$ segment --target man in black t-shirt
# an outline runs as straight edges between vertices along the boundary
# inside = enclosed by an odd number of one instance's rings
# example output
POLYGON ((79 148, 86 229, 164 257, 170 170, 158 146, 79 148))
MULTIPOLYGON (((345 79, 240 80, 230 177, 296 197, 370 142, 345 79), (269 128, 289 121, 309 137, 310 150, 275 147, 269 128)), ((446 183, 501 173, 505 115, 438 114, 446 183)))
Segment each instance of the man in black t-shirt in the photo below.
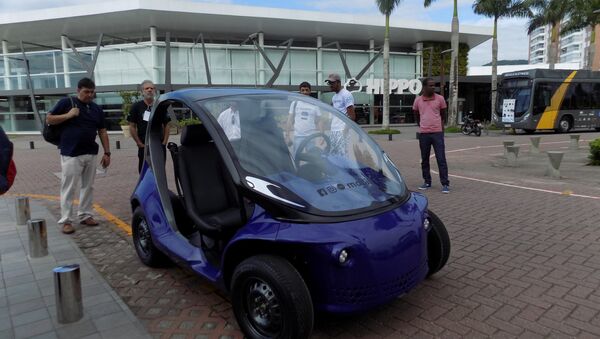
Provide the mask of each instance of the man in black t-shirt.
MULTIPOLYGON (((152 81, 148 80, 144 80, 140 86, 143 97, 144 99, 133 104, 127 119, 129 123, 131 135, 138 147, 138 172, 141 172, 144 159, 145 141, 146 132, 150 115, 156 92, 156 88, 152 81)), ((165 114, 163 121, 164 130, 163 133, 163 145, 167 144, 169 135, 168 130, 169 117, 165 114)))
POLYGON ((51 125, 63 125, 59 147, 61 156, 61 217, 57 224, 62 225, 63 233, 69 234, 74 232, 73 224, 73 201, 75 192, 80 181, 79 211, 78 215, 80 223, 89 226, 95 226, 99 224, 92 218, 92 199, 93 187, 96 171, 96 159, 99 147, 95 140, 98 134, 104 150, 100 164, 104 169, 110 165, 110 151, 104 111, 93 101, 95 94, 95 84, 90 78, 83 78, 78 82, 77 91, 77 97, 61 99, 48 113, 46 122, 51 125))

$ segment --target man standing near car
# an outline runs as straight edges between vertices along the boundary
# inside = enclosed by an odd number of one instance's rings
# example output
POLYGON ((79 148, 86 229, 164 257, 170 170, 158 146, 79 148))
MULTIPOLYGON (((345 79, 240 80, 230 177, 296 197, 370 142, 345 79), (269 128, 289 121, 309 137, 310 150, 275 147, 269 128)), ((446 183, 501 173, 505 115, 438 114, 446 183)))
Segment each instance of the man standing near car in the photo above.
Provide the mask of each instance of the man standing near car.
MULTIPOLYGON (((296 100, 291 103, 286 126, 286 142, 292 145, 293 155, 295 158, 299 146, 303 140, 312 135, 319 132, 323 132, 323 128, 321 120, 321 113, 318 107, 307 102, 299 100, 296 100)), ((299 86, 299 92, 304 95, 310 96, 311 92, 311 85, 307 82, 302 82, 299 86)))
MULTIPOLYGON (((326 81, 331 89, 335 93, 332 99, 332 103, 333 107, 348 117, 353 121, 356 119, 354 107, 354 100, 352 95, 349 91, 342 87, 340 75, 334 73, 329 75, 326 81)), ((336 117, 333 117, 331 123, 330 135, 331 147, 331 154, 346 155, 346 132, 347 127, 345 123, 336 117)))
POLYGON ((100 164, 104 169, 110 165, 110 158, 111 154, 105 120, 105 115, 102 109, 93 102, 95 95, 95 84, 90 78, 83 78, 77 84, 77 98, 62 98, 48 113, 46 122, 51 125, 63 125, 59 146, 61 157, 61 217, 57 224, 62 225, 62 232, 66 234, 74 233, 73 220, 73 201, 75 192, 80 181, 80 192, 78 217, 81 224, 89 226, 97 226, 98 222, 93 219, 92 212, 93 185, 95 178, 97 163, 98 145, 95 140, 98 134, 104 151, 100 164))
POLYGON ((416 98, 413 105, 413 110, 419 122, 419 143, 421 154, 421 164, 424 183, 418 187, 421 191, 431 188, 431 184, 432 180, 430 170, 430 162, 429 162, 431 147, 433 146, 435 154, 436 160, 438 164, 440 180, 442 185, 442 193, 450 193, 448 174, 448 168, 445 155, 444 128, 445 113, 447 106, 444 97, 435 93, 435 81, 430 78, 426 78, 422 81, 423 85, 423 90, 422 95, 416 98))
MULTIPOLYGON (((144 80, 140 86, 141 92, 143 99, 133 104, 127 119, 129 123, 131 135, 138 147, 138 172, 141 172, 144 159, 145 147, 145 137, 149 119, 156 93, 156 89, 154 83, 149 80, 144 80)), ((168 126, 169 118, 167 114, 164 114, 163 123, 164 128, 162 145, 167 145, 169 134, 168 126)))

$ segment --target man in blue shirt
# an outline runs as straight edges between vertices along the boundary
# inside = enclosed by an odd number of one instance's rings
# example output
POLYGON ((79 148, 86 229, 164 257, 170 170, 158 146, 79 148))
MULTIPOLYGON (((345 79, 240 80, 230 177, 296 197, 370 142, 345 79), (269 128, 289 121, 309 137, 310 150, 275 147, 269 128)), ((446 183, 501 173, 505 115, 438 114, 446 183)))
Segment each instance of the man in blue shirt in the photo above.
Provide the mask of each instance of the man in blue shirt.
POLYGON ((100 164, 104 169, 110 165, 110 152, 108 135, 105 124, 105 115, 102 109, 93 102, 95 95, 95 84, 90 78, 83 78, 78 82, 76 98, 62 98, 52 110, 48 112, 46 122, 51 125, 63 125, 59 147, 61 156, 61 217, 58 222, 62 227, 63 233, 69 234, 74 232, 73 223, 73 201, 75 192, 80 181, 80 191, 78 216, 80 223, 89 226, 95 226, 99 223, 92 218, 92 201, 93 187, 96 171, 96 160, 99 148, 96 142, 96 135, 99 135, 104 151, 100 164))

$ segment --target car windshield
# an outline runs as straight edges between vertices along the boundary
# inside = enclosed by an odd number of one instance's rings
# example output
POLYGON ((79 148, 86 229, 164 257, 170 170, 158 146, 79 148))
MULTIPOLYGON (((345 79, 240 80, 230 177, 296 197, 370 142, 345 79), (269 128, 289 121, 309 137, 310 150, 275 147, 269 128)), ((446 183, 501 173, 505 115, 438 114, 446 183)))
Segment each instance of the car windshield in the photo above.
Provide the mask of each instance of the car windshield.
POLYGON ((407 193, 406 187, 397 168, 372 139, 357 125, 332 107, 308 96, 283 94, 259 94, 223 97, 199 101, 200 106, 214 117, 222 131, 222 136, 228 139, 240 166, 246 174, 245 183, 250 188, 299 208, 315 212, 338 213, 386 206, 404 199, 407 193))
POLYGON ((518 80, 508 80, 504 81, 500 90, 500 100, 498 100, 498 111, 502 111, 502 104, 504 99, 515 99, 515 113, 519 116, 526 112, 529 107, 532 90, 530 82, 528 79, 522 79, 518 80))

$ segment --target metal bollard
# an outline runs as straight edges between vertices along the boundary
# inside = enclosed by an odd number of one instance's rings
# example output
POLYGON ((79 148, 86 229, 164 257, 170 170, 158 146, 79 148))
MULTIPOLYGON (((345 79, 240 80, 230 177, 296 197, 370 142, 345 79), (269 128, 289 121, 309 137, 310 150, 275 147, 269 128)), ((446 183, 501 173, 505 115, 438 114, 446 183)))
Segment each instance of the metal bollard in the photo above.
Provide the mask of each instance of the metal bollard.
POLYGON ((78 264, 72 264, 74 265, 60 266, 53 269, 55 293, 58 322, 64 324, 79 321, 83 316, 83 309, 81 283, 80 268, 78 264))
POLYGON ((119 140, 117 140, 116 143, 116 149, 121 149, 121 144, 119 140))
POLYGON ((34 141, 30 141, 29 143, 30 149, 35 149, 35 146, 34 141))
POLYGON ((17 197, 15 202, 16 216, 17 225, 25 225, 30 218, 30 213, 29 198, 27 197, 17 197))
POLYGON ((46 227, 46 223, 44 219, 34 219, 27 222, 28 226, 29 253, 30 258, 36 258, 43 257, 48 255, 47 234, 46 227))
POLYGON ((392 133, 389 133, 388 136, 388 141, 392 141, 392 133))

